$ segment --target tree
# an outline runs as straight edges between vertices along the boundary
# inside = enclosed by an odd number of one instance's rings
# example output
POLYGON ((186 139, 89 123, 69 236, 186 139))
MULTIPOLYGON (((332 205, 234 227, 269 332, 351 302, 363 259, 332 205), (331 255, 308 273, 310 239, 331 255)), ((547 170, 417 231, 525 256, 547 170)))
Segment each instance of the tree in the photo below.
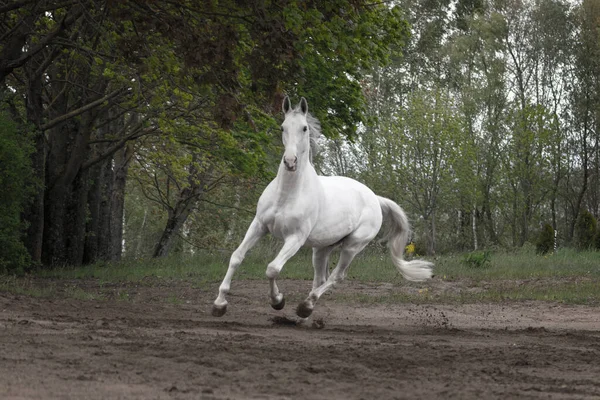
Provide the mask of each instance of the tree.
POLYGON ((354 135, 357 123, 364 119, 361 92, 357 82, 363 70, 376 62, 384 62, 407 34, 406 25, 397 9, 364 1, 341 1, 325 4, 296 1, 272 5, 270 1, 201 3, 188 1, 161 2, 84 0, 78 2, 42 1, 15 1, 2 7, 0 80, 3 98, 16 119, 33 124, 36 147, 32 164, 36 175, 46 179, 23 218, 29 226, 27 246, 34 260, 50 265, 75 264, 102 259, 119 259, 122 248, 121 232, 126 179, 134 152, 148 150, 136 143, 151 136, 158 142, 177 142, 190 165, 180 167, 187 175, 180 184, 181 189, 166 227, 162 255, 171 247, 169 237, 177 234, 215 172, 233 175, 250 167, 266 146, 263 134, 255 132, 262 118, 274 123, 274 109, 278 112, 285 86, 291 94, 308 94, 319 113, 332 115, 324 124, 346 135, 354 135))
MULTIPOLYGON (((584 0, 577 10, 576 16, 577 32, 578 36, 574 50, 574 66, 571 96, 572 107, 571 115, 574 133, 573 150, 573 167, 577 172, 567 188, 567 200, 571 214, 571 222, 568 228, 568 239, 573 237, 577 220, 590 184, 590 177, 598 167, 600 121, 596 106, 600 103, 600 44, 598 38, 598 30, 600 26, 600 8, 597 2, 584 0)), ((593 183, 594 192, 591 197, 596 197, 596 204, 591 205, 590 209, 598 210, 597 197, 598 185, 593 183)))

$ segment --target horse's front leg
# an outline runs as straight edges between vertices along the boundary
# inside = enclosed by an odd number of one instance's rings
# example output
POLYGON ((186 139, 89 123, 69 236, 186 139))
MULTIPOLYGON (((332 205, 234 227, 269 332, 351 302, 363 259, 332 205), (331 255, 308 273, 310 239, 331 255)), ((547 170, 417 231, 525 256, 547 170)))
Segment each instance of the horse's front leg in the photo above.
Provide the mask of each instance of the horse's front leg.
POLYGON ((262 237, 267 233, 267 229, 255 218, 251 224, 242 242, 239 246, 233 253, 230 259, 229 266, 225 276, 219 288, 219 292, 213 306, 212 313, 213 316, 223 316, 226 312, 227 305, 228 303, 225 297, 228 292, 229 292, 232 278, 236 270, 243 260, 248 250, 250 250, 258 241, 262 237))
POLYGON ((274 309, 279 310, 283 309, 285 305, 285 300, 283 294, 279 292, 276 280, 286 262, 299 250, 306 240, 306 237, 299 235, 293 235, 286 238, 282 248, 274 260, 268 264, 266 271, 266 275, 269 279, 270 287, 270 293, 271 305, 274 309))

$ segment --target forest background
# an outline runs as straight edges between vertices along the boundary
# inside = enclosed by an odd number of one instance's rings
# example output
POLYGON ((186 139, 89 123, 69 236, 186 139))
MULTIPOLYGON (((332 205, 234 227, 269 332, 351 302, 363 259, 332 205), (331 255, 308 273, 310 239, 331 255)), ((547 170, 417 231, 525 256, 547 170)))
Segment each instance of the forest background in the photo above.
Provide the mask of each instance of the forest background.
POLYGON ((405 208, 413 225, 416 252, 425 255, 496 248, 519 248, 540 242, 544 235, 552 245, 599 249, 600 235, 596 222, 600 211, 600 0, 406 0, 383 2, 365 0, 303 1, 191 1, 7 0, 0 5, 0 271, 20 271, 35 267, 49 267, 213 251, 226 252, 236 247, 252 219, 257 198, 274 174, 281 155, 281 101, 285 95, 308 98, 310 111, 321 120, 325 137, 315 164, 320 174, 352 176, 405 208))

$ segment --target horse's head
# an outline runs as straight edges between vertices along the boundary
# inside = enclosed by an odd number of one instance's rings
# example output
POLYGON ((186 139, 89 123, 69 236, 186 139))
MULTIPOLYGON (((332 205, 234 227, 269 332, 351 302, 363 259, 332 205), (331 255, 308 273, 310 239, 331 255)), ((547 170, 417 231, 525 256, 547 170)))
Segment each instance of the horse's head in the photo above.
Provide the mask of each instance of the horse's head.
POLYGON ((287 171, 296 171, 298 164, 309 160, 310 142, 310 129, 308 119, 308 107, 306 99, 302 97, 300 102, 296 108, 292 110, 290 99, 286 96, 283 102, 282 108, 285 115, 285 119, 281 126, 282 132, 282 138, 285 150, 282 160, 287 171))

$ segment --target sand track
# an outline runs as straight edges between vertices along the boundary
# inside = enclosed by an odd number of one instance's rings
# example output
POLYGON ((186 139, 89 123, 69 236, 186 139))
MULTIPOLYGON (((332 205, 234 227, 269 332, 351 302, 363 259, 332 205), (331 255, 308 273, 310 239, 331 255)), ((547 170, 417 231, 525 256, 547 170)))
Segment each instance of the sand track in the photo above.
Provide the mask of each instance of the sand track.
MULTIPOLYGON (((286 280, 280 286, 290 292, 287 307, 281 313, 270 309, 266 297, 266 281, 235 282, 227 315, 220 319, 210 316, 210 307, 217 285, 206 291, 173 287, 137 287, 131 301, 107 300, 48 299, 0 293, 0 399, 378 399, 429 399, 532 398, 571 399, 600 398, 600 309, 596 307, 574 306, 537 302, 493 304, 441 305, 386 304, 364 305, 325 296, 316 308, 313 318, 301 325, 291 324, 295 302, 310 287, 310 282, 286 280), (172 304, 165 300, 166 293, 177 293, 182 303, 172 304)), ((368 285, 348 281, 338 292, 376 293, 380 290, 395 290, 387 285, 368 285)))

